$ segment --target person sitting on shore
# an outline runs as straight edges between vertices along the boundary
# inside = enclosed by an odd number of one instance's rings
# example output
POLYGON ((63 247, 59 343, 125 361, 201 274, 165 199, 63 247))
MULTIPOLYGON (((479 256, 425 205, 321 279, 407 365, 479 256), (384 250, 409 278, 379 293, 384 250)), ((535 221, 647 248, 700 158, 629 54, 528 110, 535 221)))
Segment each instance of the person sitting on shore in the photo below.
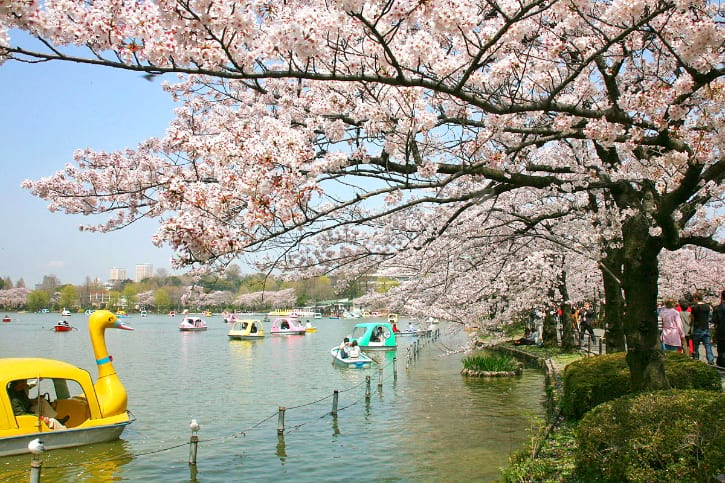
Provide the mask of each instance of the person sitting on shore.
POLYGON ((527 327, 524 333, 524 337, 513 341, 514 345, 534 345, 536 342, 536 332, 527 327))

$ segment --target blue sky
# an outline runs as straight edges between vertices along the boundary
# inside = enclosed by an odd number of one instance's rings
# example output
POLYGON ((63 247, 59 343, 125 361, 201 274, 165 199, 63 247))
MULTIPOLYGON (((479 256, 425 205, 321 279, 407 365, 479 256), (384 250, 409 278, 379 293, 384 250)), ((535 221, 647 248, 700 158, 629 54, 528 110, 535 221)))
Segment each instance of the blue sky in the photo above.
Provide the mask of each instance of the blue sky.
POLYGON ((87 220, 82 217, 49 212, 45 201, 34 197, 19 185, 24 180, 49 176, 71 161, 74 149, 89 147, 95 149, 114 150, 132 147, 150 136, 162 136, 172 116, 173 103, 161 89, 160 80, 148 82, 141 74, 59 62, 30 65, 16 62, 7 62, 0 66, 0 221, 4 236, 0 237, 0 277, 8 276, 15 282, 22 277, 30 289, 46 275, 54 274, 64 283, 82 284, 87 276, 107 280, 112 267, 125 268, 132 279, 136 264, 151 263, 155 269, 165 268, 171 273, 170 260, 174 253, 169 249, 152 246, 151 236, 155 230, 155 222, 151 221, 115 232, 103 234, 79 232, 78 226, 87 220))

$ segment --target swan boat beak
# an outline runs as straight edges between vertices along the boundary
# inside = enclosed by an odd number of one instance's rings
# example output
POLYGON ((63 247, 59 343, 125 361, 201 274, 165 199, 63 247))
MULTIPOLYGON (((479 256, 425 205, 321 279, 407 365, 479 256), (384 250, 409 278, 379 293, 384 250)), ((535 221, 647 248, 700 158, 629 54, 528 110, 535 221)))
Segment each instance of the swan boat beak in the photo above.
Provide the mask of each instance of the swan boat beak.
POLYGON ((119 320, 116 320, 114 324, 114 328, 118 328, 119 329, 133 331, 134 329, 135 328, 131 327, 123 322, 119 320))

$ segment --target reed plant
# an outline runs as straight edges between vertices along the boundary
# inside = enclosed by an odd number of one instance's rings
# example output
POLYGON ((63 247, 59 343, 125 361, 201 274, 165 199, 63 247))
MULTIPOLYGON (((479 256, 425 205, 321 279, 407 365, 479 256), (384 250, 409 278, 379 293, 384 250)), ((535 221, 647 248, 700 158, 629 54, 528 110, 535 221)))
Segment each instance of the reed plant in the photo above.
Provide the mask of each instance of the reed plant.
POLYGON ((502 372, 517 370, 518 362, 511 357, 506 355, 484 353, 480 353, 464 358, 463 363, 464 369, 475 371, 502 372))

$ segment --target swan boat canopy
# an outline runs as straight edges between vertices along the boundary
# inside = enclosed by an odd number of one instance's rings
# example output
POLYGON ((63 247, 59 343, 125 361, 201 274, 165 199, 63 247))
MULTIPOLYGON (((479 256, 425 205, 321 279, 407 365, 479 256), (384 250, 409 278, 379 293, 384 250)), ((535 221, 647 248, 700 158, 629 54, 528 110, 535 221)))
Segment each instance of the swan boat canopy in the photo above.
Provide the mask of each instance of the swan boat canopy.
POLYGON ((202 331, 207 330, 207 325, 205 321, 199 317, 190 316, 186 316, 182 321, 179 326, 179 331, 202 331))
POLYGON ((353 329, 352 335, 350 340, 356 339, 359 346, 364 350, 395 350, 397 346, 396 343, 396 336, 390 323, 382 322, 357 323, 353 329))
POLYGON ((261 321, 253 319, 248 320, 236 320, 227 335, 232 340, 251 340, 264 338, 264 330, 261 321))
POLYGON ((28 443, 38 437, 47 449, 63 448, 116 440, 132 419, 127 410, 127 396, 126 391, 116 373, 106 348, 104 333, 107 328, 134 330, 120 321, 109 310, 95 311, 89 318, 88 328, 98 370, 98 378, 95 383, 87 371, 62 361, 40 358, 0 358, 0 383, 4 389, 0 393, 0 456, 29 453, 28 443), (30 387, 26 393, 31 400, 40 395, 39 410, 28 414, 18 414, 13 410, 12 395, 18 387, 30 387), (64 425, 52 430, 48 427, 48 417, 65 421, 64 425), (51 404, 44 404, 43 399, 51 404))
POLYGON ((272 323, 270 331, 272 335, 297 335, 306 333, 306 328, 300 321, 300 320, 294 317, 284 317, 275 319, 272 323))

